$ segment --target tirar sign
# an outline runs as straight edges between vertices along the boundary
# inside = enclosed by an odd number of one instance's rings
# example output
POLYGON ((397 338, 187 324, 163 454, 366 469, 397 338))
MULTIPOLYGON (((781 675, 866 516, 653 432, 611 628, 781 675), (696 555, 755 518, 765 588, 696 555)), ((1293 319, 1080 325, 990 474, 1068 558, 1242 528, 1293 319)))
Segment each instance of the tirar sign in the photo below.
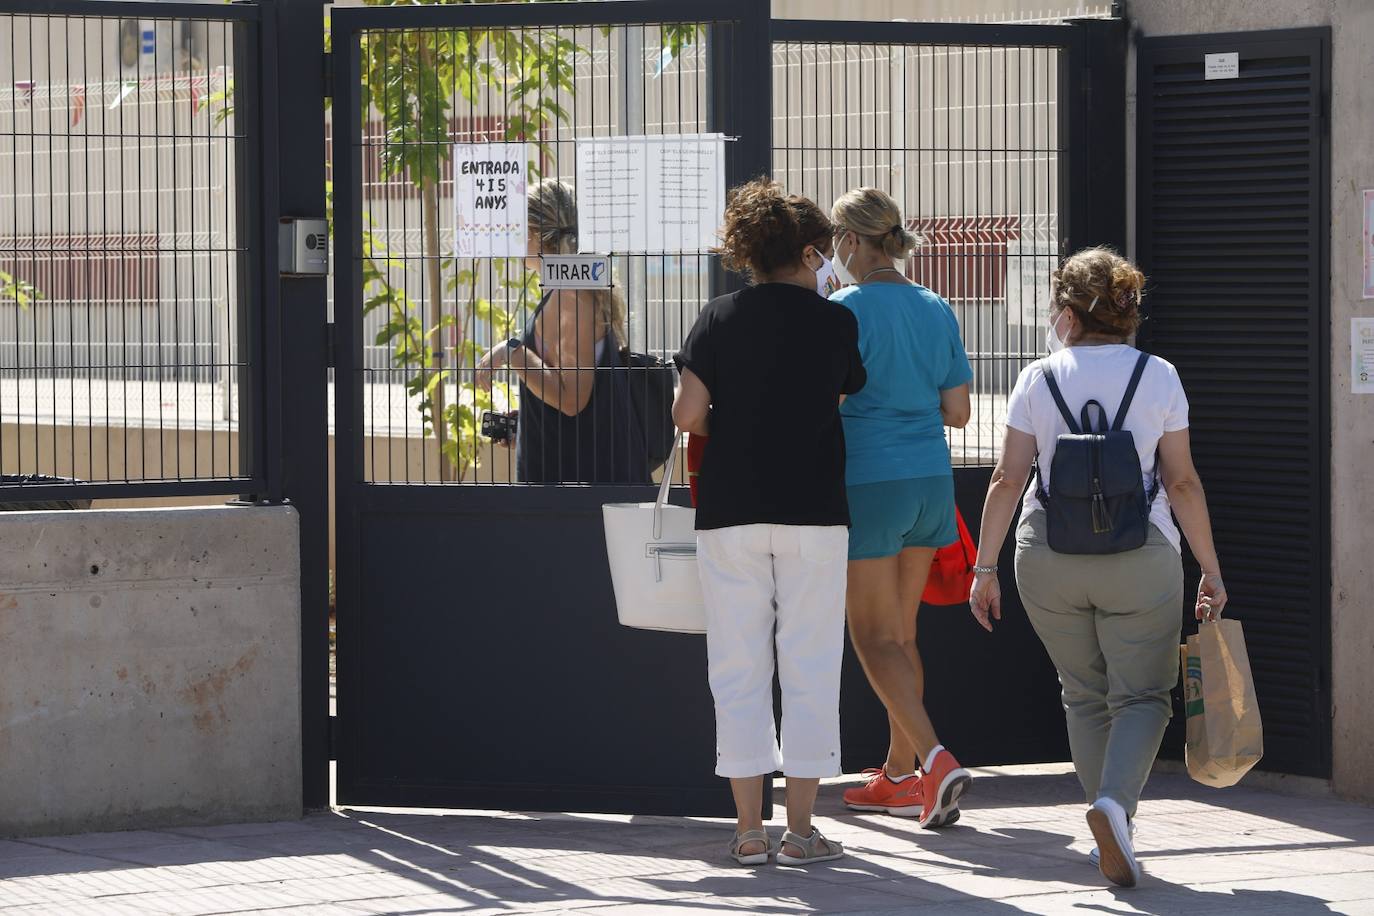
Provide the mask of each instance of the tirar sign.
POLYGON ((571 255, 541 255, 540 281, 542 289, 599 289, 612 287, 612 275, 609 256, 592 254, 571 255))

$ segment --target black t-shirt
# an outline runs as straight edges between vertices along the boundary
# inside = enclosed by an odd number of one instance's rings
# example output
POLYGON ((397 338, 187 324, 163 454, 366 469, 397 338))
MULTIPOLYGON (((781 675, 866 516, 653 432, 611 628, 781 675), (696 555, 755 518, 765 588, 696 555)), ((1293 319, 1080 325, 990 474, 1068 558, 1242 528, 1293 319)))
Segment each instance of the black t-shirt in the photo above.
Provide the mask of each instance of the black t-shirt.
POLYGON ((837 526, 850 524, 845 487, 845 444, 838 406, 840 396, 859 392, 867 380, 858 349, 858 324, 850 310, 798 285, 769 282, 717 298, 706 306, 676 358, 679 368, 690 369, 705 385, 711 396, 710 433, 698 479, 696 527, 705 530, 752 524, 837 526))

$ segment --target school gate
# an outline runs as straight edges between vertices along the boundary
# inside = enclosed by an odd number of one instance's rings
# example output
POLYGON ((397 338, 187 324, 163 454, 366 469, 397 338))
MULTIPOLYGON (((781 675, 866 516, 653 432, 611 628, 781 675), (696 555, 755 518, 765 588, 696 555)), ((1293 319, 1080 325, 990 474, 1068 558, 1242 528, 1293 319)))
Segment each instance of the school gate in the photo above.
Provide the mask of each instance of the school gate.
MULTIPOLYGON (((591 485, 522 484, 511 453, 488 442, 451 442, 448 462, 433 438, 418 438, 412 390, 443 390, 448 404, 475 411, 472 365, 487 345, 525 327, 535 301, 503 258, 455 259, 454 183, 465 180, 443 145, 528 141, 539 177, 557 177, 582 190, 583 221, 594 223, 593 158, 615 155, 614 138, 721 135, 726 186, 769 171, 787 188, 823 203, 861 183, 889 189, 925 240, 909 275, 946 295, 958 311, 976 369, 974 422, 952 438, 961 510, 976 527, 1012 381, 1040 351, 1050 272, 1063 252, 1088 242, 1122 242, 1121 175, 1087 144, 1086 120, 1101 117, 1085 90, 1095 54, 1122 45, 1120 22, 1009 26, 769 21, 766 3, 633 1, 613 4, 463 5, 333 11, 333 177, 336 247, 339 679, 338 796, 340 803, 713 814, 731 811, 727 786, 713 774, 714 724, 701 638, 625 629, 616 622, 601 527, 603 502, 652 500, 652 490, 583 476, 591 485), (469 348, 426 366, 377 351, 378 272, 414 302, 437 303, 427 325, 451 328, 444 343, 469 348), (457 48, 468 54, 429 91, 444 107, 438 131, 415 130, 369 72, 380 61, 441 60, 457 48), (386 165, 408 157, 439 175, 436 192, 419 189, 386 165), (512 99, 510 88, 536 71, 553 75, 537 99, 512 99)), ((943 737, 969 764, 1065 759, 1065 741, 1054 673, 1013 599, 998 633, 985 636, 962 608, 926 608, 921 617, 929 705, 943 737)), ((634 350, 671 357, 706 299, 732 287, 699 239, 645 254, 637 242, 605 246, 628 309, 628 342, 634 350)), ((845 769, 872 765, 886 754, 886 719, 851 652, 844 672, 845 769)), ((663 219, 656 191, 630 188, 625 221, 663 219)))

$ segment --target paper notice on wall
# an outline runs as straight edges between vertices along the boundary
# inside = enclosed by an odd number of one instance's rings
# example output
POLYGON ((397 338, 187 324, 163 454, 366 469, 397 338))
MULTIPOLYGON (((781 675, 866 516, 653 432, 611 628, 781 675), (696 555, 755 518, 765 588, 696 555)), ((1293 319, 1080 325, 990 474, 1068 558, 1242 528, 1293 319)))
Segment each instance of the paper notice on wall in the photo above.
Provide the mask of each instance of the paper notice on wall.
POLYGON ((461 144, 453 145, 453 164, 455 212, 455 255, 459 258, 495 258, 524 257, 527 252, 527 149, 525 143, 499 143, 461 144))
POLYGON ((1366 317, 1354 317, 1351 322, 1352 392, 1360 394, 1374 394, 1374 318, 1366 317))
POLYGON ((1363 190, 1363 230, 1362 239, 1363 263, 1363 298, 1369 299, 1374 297, 1374 190, 1363 190))
POLYGON ((579 219, 579 251, 586 252, 669 254, 704 252, 717 244, 717 231, 723 219, 725 197, 724 136, 720 134, 701 134, 577 139, 577 188, 579 219))

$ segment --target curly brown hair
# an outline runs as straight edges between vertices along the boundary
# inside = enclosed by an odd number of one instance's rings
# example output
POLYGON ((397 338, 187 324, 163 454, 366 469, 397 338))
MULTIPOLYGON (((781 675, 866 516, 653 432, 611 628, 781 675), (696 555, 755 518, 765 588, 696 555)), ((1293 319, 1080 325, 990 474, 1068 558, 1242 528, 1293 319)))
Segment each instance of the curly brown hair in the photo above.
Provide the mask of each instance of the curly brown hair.
POLYGON ((807 246, 822 248, 827 244, 833 228, 828 218, 810 199, 796 195, 784 196, 779 185, 770 179, 759 178, 736 187, 729 193, 720 245, 714 249, 727 269, 756 279, 799 262, 807 246))
POLYGON ((1067 258, 1053 274, 1052 308, 1056 311, 1071 307, 1086 334, 1126 338, 1137 332, 1141 322, 1140 305, 1146 278, 1136 266, 1109 247, 1095 247, 1082 250, 1067 258))

